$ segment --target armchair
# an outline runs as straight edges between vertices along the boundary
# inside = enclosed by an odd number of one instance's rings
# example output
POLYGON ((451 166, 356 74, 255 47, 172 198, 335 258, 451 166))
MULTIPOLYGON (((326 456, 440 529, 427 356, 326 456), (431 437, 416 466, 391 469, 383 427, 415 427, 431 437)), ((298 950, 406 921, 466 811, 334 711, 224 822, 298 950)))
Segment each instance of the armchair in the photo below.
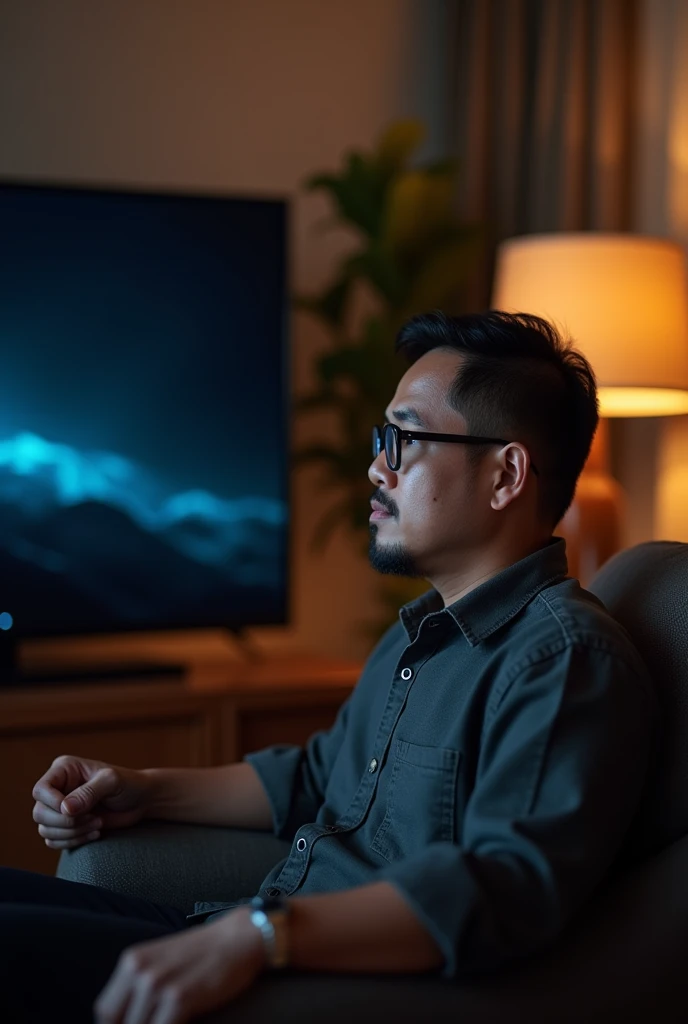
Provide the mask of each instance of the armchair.
MULTIPOLYGON (((236 1002, 203 1019, 214 1024, 254 1024, 283 1019, 341 1024, 376 1022, 459 1021, 463 1024, 599 1024, 665 1023, 688 1020, 688 973, 684 964, 688 940, 688 615, 688 544, 650 541, 615 555, 598 573, 589 586, 627 630, 646 661, 657 687, 662 711, 662 733, 644 800, 615 870, 552 948, 517 965, 480 978, 451 982, 433 976, 324 974, 288 972, 269 975, 236 1002)), ((270 867, 285 855, 290 845, 264 833, 150 822, 62 855, 57 872, 60 877, 96 884, 165 902, 191 913, 194 900, 229 900, 254 893, 270 867)))

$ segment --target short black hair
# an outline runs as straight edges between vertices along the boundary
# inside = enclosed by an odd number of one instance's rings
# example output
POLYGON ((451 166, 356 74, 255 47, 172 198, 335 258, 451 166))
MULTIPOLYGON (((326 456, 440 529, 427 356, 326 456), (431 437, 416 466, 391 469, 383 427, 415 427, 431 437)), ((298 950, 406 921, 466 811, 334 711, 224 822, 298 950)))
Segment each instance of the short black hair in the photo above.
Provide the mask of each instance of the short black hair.
MULTIPOLYGON (((577 480, 589 454, 599 417, 595 376, 589 363, 548 321, 533 314, 496 311, 452 317, 440 311, 415 316, 400 328, 395 348, 412 363, 434 348, 452 348, 464 357, 448 394, 451 405, 464 417, 470 433, 521 441, 528 449, 540 473, 541 513, 555 527, 573 500, 577 480)), ((477 460, 485 450, 469 448, 469 456, 477 460)))

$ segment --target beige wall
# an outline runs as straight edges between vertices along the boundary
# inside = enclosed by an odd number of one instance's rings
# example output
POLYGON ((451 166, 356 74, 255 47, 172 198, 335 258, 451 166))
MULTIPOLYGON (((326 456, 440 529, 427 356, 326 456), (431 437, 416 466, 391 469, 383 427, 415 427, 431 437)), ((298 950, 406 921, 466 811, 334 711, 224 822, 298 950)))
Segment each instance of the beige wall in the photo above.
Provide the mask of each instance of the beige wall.
MULTIPOLYGON (((314 229, 328 211, 320 198, 298 195, 299 184, 309 171, 334 166, 347 146, 368 146, 386 123, 400 116, 421 116, 430 126, 426 155, 442 155, 445 143, 445 59, 447 3, 442 0, 62 0, 8 0, 0 5, 0 174, 54 180, 194 187, 260 194, 283 194, 293 198, 292 285, 302 291, 322 285, 345 239, 328 237, 314 229)), ((375 582, 372 572, 342 536, 319 558, 308 553, 308 538, 325 498, 314 477, 299 476, 294 489, 293 626, 285 640, 296 645, 337 654, 363 655, 369 646, 357 624, 371 612, 375 582)), ((322 341, 313 325, 297 317, 293 325, 293 375, 297 392, 307 386, 312 358, 322 341)), ((284 634, 261 633, 262 640, 282 644, 284 634)))

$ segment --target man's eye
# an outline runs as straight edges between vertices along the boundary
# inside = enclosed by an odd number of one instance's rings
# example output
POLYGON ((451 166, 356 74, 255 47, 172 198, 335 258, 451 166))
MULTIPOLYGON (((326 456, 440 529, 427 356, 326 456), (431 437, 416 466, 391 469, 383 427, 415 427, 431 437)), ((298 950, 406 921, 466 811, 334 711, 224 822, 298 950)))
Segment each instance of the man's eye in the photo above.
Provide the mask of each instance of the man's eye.
POLYGON ((409 438, 408 437, 404 439, 407 447, 410 446, 414 445, 418 443, 417 439, 409 438))

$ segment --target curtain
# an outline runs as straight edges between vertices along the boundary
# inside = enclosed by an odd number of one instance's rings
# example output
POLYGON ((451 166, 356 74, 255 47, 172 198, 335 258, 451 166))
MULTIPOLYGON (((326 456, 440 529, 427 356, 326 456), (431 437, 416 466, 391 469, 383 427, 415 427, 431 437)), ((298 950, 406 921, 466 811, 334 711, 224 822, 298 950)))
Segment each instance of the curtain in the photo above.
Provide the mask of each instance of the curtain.
POLYGON ((461 170, 458 204, 464 220, 481 225, 485 246, 467 301, 472 309, 488 306, 495 245, 513 235, 560 230, 626 230, 632 226, 633 181, 632 176, 634 85, 637 78, 636 59, 637 0, 454 0, 452 82, 454 148, 461 170))
MULTIPOLYGON (((677 0, 640 0, 640 99, 637 116, 637 175, 635 229, 646 233, 671 237, 688 249, 688 5, 677 0)), ((629 495, 629 515, 632 540, 650 537, 688 542, 688 415, 657 420, 649 428, 640 420, 627 422, 620 474, 629 495), (643 446, 653 456, 656 448, 657 472, 650 488, 643 470, 643 446)))

